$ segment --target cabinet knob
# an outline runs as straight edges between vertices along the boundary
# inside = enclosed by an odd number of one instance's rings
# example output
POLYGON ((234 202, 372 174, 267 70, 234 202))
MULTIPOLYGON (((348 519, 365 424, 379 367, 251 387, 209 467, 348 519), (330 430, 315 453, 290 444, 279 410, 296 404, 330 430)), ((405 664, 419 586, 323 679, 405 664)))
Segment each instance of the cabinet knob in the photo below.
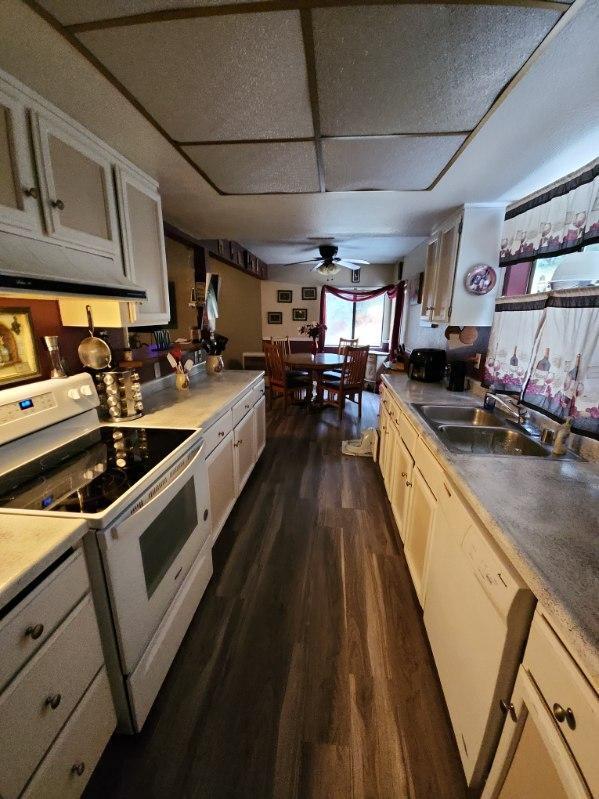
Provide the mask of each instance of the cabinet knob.
POLYGON ((51 206, 61 211, 65 209, 65 204, 61 199, 57 199, 55 200, 51 200, 50 203, 51 206))
POLYGON ((82 762, 75 763, 72 767, 70 772, 79 776, 82 776, 85 770, 85 763, 81 761, 82 762))
POLYGON ((205 509, 203 514, 203 518, 205 522, 208 519, 209 513, 208 509, 205 509))
POLYGON ((245 404, 245 409, 249 409, 250 407, 250 405, 249 404, 245 404))
POLYGON ((39 194, 37 188, 33 187, 29 187, 31 188, 24 188, 23 190, 23 194, 28 197, 30 197, 37 200, 39 198, 39 194))
POLYGON ((224 431, 218 431, 218 436, 220 437, 224 437, 225 434, 224 431))
POLYGON ((407 473, 405 472, 401 472, 401 476, 405 478, 406 476, 407 478, 407 473))
POLYGON ((42 634, 44 630, 44 624, 34 624, 36 625, 31 625, 27 627, 24 634, 34 640, 38 639, 42 634))
POLYGON ((435 306, 426 306, 425 309, 425 311, 435 310, 435 306))
POLYGON ((510 702, 506 702, 505 700, 501 699, 499 703, 501 711, 506 715, 509 714, 513 721, 517 721, 517 717, 514 705, 510 702))
POLYGON ((406 487, 410 487, 412 486, 412 482, 408 481, 405 481, 405 483, 406 487))
POLYGON ((53 709, 57 709, 61 702, 62 697, 60 693, 57 693, 46 698, 45 705, 53 709))
POLYGON ((576 725, 574 714, 571 708, 569 707, 565 709, 558 703, 554 703, 552 708, 554 717, 560 724, 565 721, 571 729, 575 729, 576 725))

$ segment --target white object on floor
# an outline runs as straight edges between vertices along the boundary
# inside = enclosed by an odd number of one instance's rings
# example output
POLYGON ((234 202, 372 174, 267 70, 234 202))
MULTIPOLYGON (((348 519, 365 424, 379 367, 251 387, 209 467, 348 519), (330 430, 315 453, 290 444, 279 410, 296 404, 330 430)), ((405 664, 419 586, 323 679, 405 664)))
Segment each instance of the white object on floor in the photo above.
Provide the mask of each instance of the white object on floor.
POLYGON ((376 460, 378 444, 378 431, 374 428, 367 428, 362 434, 360 439, 342 441, 342 453, 346 455, 359 456, 372 456, 373 460, 376 460))

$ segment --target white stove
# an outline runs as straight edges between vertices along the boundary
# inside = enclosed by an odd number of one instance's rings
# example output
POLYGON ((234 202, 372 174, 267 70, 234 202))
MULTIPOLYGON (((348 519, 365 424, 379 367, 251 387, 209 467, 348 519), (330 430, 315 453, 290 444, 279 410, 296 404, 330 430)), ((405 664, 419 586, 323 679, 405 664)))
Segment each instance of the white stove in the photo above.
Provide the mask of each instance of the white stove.
POLYGON ((120 729, 126 733, 140 730, 212 572, 208 488, 200 434, 195 430, 113 426, 99 423, 97 409, 99 401, 91 376, 83 373, 66 379, 45 381, 0 392, 0 512, 47 516, 49 525, 55 516, 86 518, 90 531, 83 540, 120 729))

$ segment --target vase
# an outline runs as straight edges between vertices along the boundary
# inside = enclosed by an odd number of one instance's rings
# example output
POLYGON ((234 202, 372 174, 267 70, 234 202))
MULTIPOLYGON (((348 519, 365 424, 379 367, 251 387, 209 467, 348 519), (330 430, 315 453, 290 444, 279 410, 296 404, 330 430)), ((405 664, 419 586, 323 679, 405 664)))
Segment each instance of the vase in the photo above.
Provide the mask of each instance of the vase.
POLYGON ((312 339, 312 354, 315 355, 317 354, 318 350, 318 346, 317 341, 316 339, 312 339))
POLYGON ((224 363, 223 359, 221 355, 208 355, 206 359, 206 370, 207 374, 217 374, 223 371, 224 367, 224 363))

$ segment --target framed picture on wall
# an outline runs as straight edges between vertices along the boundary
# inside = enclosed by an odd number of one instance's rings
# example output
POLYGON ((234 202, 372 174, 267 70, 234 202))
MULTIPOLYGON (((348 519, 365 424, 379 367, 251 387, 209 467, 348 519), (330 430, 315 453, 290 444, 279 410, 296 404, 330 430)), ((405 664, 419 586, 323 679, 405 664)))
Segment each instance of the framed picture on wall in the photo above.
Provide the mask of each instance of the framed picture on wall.
POLYGON ((0 386, 4 386, 35 378, 41 375, 38 356, 34 337, 30 308, 0 308, 0 386))
POLYGON ((307 322, 308 318, 307 308, 292 308, 292 321, 307 322))
POLYGON ((271 325, 278 324, 282 324, 282 312, 276 311, 278 312, 267 312, 267 323, 271 325))
POLYGON ((317 299, 317 287, 302 287, 302 294, 301 298, 305 301, 311 301, 317 299))
POLYGON ((293 294, 292 290, 277 290, 277 303, 291 303, 293 294))
POLYGON ((361 275, 361 269, 353 269, 351 275, 351 283, 354 284, 360 283, 361 275))

